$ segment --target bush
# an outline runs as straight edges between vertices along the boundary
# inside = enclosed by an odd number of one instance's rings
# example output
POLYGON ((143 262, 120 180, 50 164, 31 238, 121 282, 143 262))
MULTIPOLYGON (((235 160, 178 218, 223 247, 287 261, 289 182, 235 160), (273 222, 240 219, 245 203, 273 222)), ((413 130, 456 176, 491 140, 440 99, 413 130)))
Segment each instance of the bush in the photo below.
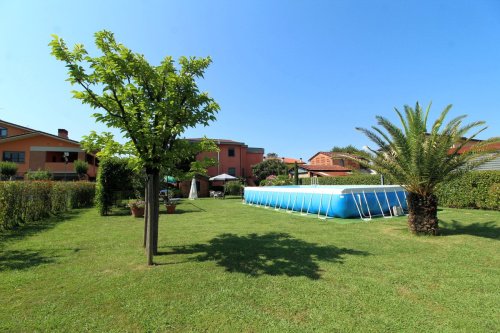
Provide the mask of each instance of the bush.
POLYGON ((118 193, 132 190, 131 186, 134 173, 132 169, 129 166, 127 159, 113 158, 108 158, 101 160, 97 177, 95 203, 101 216, 107 215, 109 214, 114 203, 119 200, 124 198, 116 196, 118 193))
POLYGON ((18 167, 16 163, 12 162, 0 162, 0 180, 8 180, 12 177, 16 175, 18 167))
POLYGON ((52 175, 49 171, 40 169, 36 171, 28 171, 25 176, 27 180, 48 180, 52 179, 52 175))
POLYGON ((500 210, 499 202, 500 192, 500 171, 473 171, 467 173, 461 177, 449 182, 438 185, 436 194, 438 198, 439 205, 454 208, 474 208, 500 210))
POLYGON ((74 163, 75 172, 77 173, 80 179, 84 179, 82 178, 87 174, 89 166, 87 162, 80 160, 75 160, 74 163))
POLYGON ((82 207, 88 207, 92 204, 95 190, 95 185, 91 183, 57 182, 47 181, 7 181, 5 182, 0 182, 0 229, 10 229, 28 223, 44 219, 50 216, 50 214, 59 214, 66 211, 71 208, 82 207))
POLYGON ((291 185, 293 184, 293 180, 287 176, 283 175, 282 175, 269 179, 265 179, 260 182, 259 186, 276 186, 291 185))
POLYGON ((232 195, 241 195, 241 192, 243 187, 240 181, 230 181, 225 184, 225 194, 232 195))
MULTIPOLYGON (((381 176, 378 174, 355 174, 355 175, 332 177, 317 177, 319 185, 381 185, 381 176)), ((302 178, 302 185, 311 185, 311 178, 302 178)), ((388 184, 387 180, 385 180, 385 184, 388 184)))

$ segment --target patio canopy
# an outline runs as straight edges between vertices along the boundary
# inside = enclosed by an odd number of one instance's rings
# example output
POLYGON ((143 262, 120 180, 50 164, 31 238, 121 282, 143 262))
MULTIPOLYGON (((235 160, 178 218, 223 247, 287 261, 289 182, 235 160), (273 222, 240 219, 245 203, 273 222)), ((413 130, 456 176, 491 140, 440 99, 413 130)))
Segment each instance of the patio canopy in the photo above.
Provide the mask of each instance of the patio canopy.
POLYGON ((210 178, 209 180, 212 181, 223 181, 232 180, 236 180, 239 178, 224 173, 210 178))

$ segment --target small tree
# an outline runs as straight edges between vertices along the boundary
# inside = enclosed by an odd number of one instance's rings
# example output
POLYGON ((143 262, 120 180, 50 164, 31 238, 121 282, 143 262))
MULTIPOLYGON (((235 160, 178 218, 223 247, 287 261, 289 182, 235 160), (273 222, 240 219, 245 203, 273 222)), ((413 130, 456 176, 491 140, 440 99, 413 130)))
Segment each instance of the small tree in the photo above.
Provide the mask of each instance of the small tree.
POLYGON ((299 185, 299 177, 298 170, 298 168, 299 170, 298 165, 296 161, 294 164, 294 185, 299 185))
POLYGON ((257 164, 252 167, 253 174, 256 176, 259 181, 266 179, 269 175, 284 175, 288 174, 288 167, 284 162, 279 159, 269 159, 257 164))
POLYGON ((0 180, 8 180, 15 176, 17 172, 18 167, 16 163, 12 162, 0 162, 0 180))
POLYGON ((88 168, 89 166, 87 162, 80 160, 75 160, 74 163, 75 172, 77 173, 80 180, 84 179, 86 174, 87 174, 88 168))
POLYGON ((113 33, 105 30, 95 33, 95 42, 102 55, 97 57, 90 57, 83 45, 77 43, 71 52, 62 39, 54 35, 50 45, 54 56, 65 63, 68 70, 68 81, 81 87, 81 91, 73 91, 73 96, 98 111, 92 115, 99 121, 109 126, 120 129, 132 143, 139 159, 146 172, 147 178, 146 202, 147 240, 146 252, 148 265, 153 265, 153 255, 157 253, 158 230, 160 171, 162 167, 174 166, 178 155, 179 137, 187 128, 207 124, 215 119, 215 115, 219 108, 218 104, 206 93, 198 91, 197 80, 201 78, 211 62, 210 58, 180 57, 178 69, 171 57, 165 57, 159 66, 152 66, 143 55, 134 53, 123 45, 116 42, 113 33))

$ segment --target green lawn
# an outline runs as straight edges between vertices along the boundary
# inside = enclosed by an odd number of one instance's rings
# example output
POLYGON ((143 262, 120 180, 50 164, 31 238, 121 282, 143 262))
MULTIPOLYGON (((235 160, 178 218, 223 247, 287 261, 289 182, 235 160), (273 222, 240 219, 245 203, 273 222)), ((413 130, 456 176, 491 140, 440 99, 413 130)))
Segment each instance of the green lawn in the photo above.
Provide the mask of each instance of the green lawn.
POLYGON ((378 219, 368 222, 335 219, 325 221, 310 217, 243 205, 236 199, 219 200, 201 199, 180 204, 176 215, 161 214, 159 244, 161 254, 155 258, 157 266, 148 268, 142 248, 142 220, 125 215, 102 218, 93 209, 76 211, 59 220, 55 219, 0 236, 0 331, 78 331, 269 332, 379 332, 383 331, 456 332, 497 332, 500 327, 500 212, 444 209, 438 213, 443 227, 443 237, 414 237, 407 232, 405 218, 378 219))

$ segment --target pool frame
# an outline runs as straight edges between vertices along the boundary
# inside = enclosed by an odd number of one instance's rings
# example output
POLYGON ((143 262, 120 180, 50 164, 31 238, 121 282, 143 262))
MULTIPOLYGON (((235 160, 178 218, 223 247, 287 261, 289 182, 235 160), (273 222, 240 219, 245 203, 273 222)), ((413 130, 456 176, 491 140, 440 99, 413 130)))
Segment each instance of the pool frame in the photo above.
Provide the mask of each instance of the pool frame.
POLYGON ((403 214, 407 211, 406 192, 403 187, 392 185, 311 185, 302 186, 276 186, 254 187, 245 187, 244 198, 246 204, 290 212, 298 212, 303 215, 317 214, 318 218, 324 219, 337 217, 342 218, 349 218, 358 217, 364 220, 369 220, 375 216, 381 216, 387 218, 403 214))

